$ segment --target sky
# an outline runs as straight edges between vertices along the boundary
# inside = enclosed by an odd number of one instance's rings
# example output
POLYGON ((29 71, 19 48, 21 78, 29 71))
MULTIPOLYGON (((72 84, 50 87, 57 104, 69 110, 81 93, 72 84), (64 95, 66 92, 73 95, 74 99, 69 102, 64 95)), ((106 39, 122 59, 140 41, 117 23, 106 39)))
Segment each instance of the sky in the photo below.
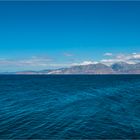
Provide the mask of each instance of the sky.
POLYGON ((100 62, 109 65, 115 62, 124 61, 130 63, 136 63, 140 61, 140 1, 123 1, 125 2, 117 1, 76 1, 41 1, 43 2, 35 1, 10 1, 6 1, 4 2, 0 1, 0 72, 9 71, 36 70, 47 69, 53 69, 61 67, 68 67, 74 65, 90 64, 100 62))

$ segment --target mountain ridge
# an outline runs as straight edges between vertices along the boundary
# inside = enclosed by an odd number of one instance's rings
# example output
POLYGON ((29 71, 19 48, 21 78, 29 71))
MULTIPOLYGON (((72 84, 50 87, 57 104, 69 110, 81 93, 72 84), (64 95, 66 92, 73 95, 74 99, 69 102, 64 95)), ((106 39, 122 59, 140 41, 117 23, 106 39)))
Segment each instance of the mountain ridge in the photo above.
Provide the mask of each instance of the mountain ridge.
POLYGON ((11 73, 2 73, 4 74, 8 74, 25 75, 33 75, 31 74, 40 75, 46 75, 69 74, 140 74, 140 63, 133 64, 129 64, 125 62, 117 62, 119 63, 115 63, 109 66, 101 63, 93 64, 81 65, 77 65, 66 68, 52 69, 46 69, 38 71, 32 71, 34 70, 26 71, 19 71, 11 73))

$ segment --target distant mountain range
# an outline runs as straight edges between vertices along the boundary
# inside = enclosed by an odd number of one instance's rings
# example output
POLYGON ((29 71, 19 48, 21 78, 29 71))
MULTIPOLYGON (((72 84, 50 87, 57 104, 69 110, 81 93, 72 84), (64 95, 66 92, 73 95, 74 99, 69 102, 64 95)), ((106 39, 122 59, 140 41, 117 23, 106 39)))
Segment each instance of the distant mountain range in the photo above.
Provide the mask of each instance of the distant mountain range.
POLYGON ((9 73, 2 73, 5 74, 22 74, 20 75, 24 74, 28 75, 33 74, 38 74, 36 75, 43 74, 49 75, 52 74, 140 74, 140 63, 134 64, 130 64, 123 62, 118 62, 120 63, 115 63, 110 66, 104 65, 106 64, 99 63, 95 64, 83 65, 78 65, 67 68, 63 68, 50 70, 52 69, 48 70, 34 71, 24 71, 9 73))

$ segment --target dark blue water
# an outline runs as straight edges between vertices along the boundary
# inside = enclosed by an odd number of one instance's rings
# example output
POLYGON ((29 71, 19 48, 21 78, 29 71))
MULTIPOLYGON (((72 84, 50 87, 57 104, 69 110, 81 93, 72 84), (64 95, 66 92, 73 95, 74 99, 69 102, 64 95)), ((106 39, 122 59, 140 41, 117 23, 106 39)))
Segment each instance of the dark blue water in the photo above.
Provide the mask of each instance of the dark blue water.
POLYGON ((120 139, 118 138, 125 139, 127 138, 132 139, 140 139, 140 75, 116 75, 112 76, 107 75, 101 76, 102 75, 94 76, 89 75, 77 76, 79 75, 72 76, 68 75, 63 76, 59 75, 53 76, 9 76, 0 76, 0 139, 71 139, 100 139, 104 138, 109 139, 120 139))

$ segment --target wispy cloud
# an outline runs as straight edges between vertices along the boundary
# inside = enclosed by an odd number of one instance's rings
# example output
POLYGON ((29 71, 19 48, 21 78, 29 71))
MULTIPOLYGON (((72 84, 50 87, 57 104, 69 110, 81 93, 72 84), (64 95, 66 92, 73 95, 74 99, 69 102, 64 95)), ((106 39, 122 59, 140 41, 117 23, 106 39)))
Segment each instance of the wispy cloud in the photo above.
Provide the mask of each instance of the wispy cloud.
POLYGON ((105 56, 112 56, 113 54, 108 52, 103 55, 105 56))
POLYGON ((6 67, 14 68, 19 70, 20 69, 25 69, 23 70, 27 69, 26 70, 30 69, 34 70, 35 69, 45 69, 54 68, 67 67, 72 66, 72 63, 62 63, 54 62, 54 60, 48 57, 40 56, 33 56, 29 58, 19 59, 12 59, 0 58, 0 66, 6 69, 6 67))
MULTIPOLYGON (((112 53, 110 53, 110 56, 112 57, 106 57, 103 59, 96 61, 91 60, 87 60, 80 62, 79 61, 79 60, 68 61, 62 62, 58 62, 52 59, 47 56, 33 56, 29 58, 19 59, 12 59, 0 58, 0 64, 1 70, 4 69, 12 69, 10 68, 17 69, 46 69, 53 68, 68 67, 78 65, 83 65, 96 64, 100 62, 101 63, 108 65, 110 65, 117 62, 124 62, 128 63, 133 64, 140 62, 140 53, 122 54, 114 54, 111 56, 112 53)), ((71 56, 70 58, 72 58, 71 56)))
POLYGON ((72 57, 73 55, 74 54, 65 52, 64 55, 64 56, 68 57, 72 57))
POLYGON ((5 65, 12 66, 10 65, 15 66, 46 66, 47 63, 52 61, 52 59, 43 57, 32 56, 31 58, 19 59, 5 59, 7 58, 0 59, 0 65, 4 65, 7 66, 5 65))
POLYGON ((140 62, 140 53, 133 53, 131 54, 120 54, 114 55, 114 57, 110 59, 103 59, 99 62, 109 65, 110 65, 117 62, 125 62, 130 64, 134 64, 140 62))
POLYGON ((71 65, 86 65, 99 63, 95 61, 84 61, 80 63, 74 63, 71 65))

